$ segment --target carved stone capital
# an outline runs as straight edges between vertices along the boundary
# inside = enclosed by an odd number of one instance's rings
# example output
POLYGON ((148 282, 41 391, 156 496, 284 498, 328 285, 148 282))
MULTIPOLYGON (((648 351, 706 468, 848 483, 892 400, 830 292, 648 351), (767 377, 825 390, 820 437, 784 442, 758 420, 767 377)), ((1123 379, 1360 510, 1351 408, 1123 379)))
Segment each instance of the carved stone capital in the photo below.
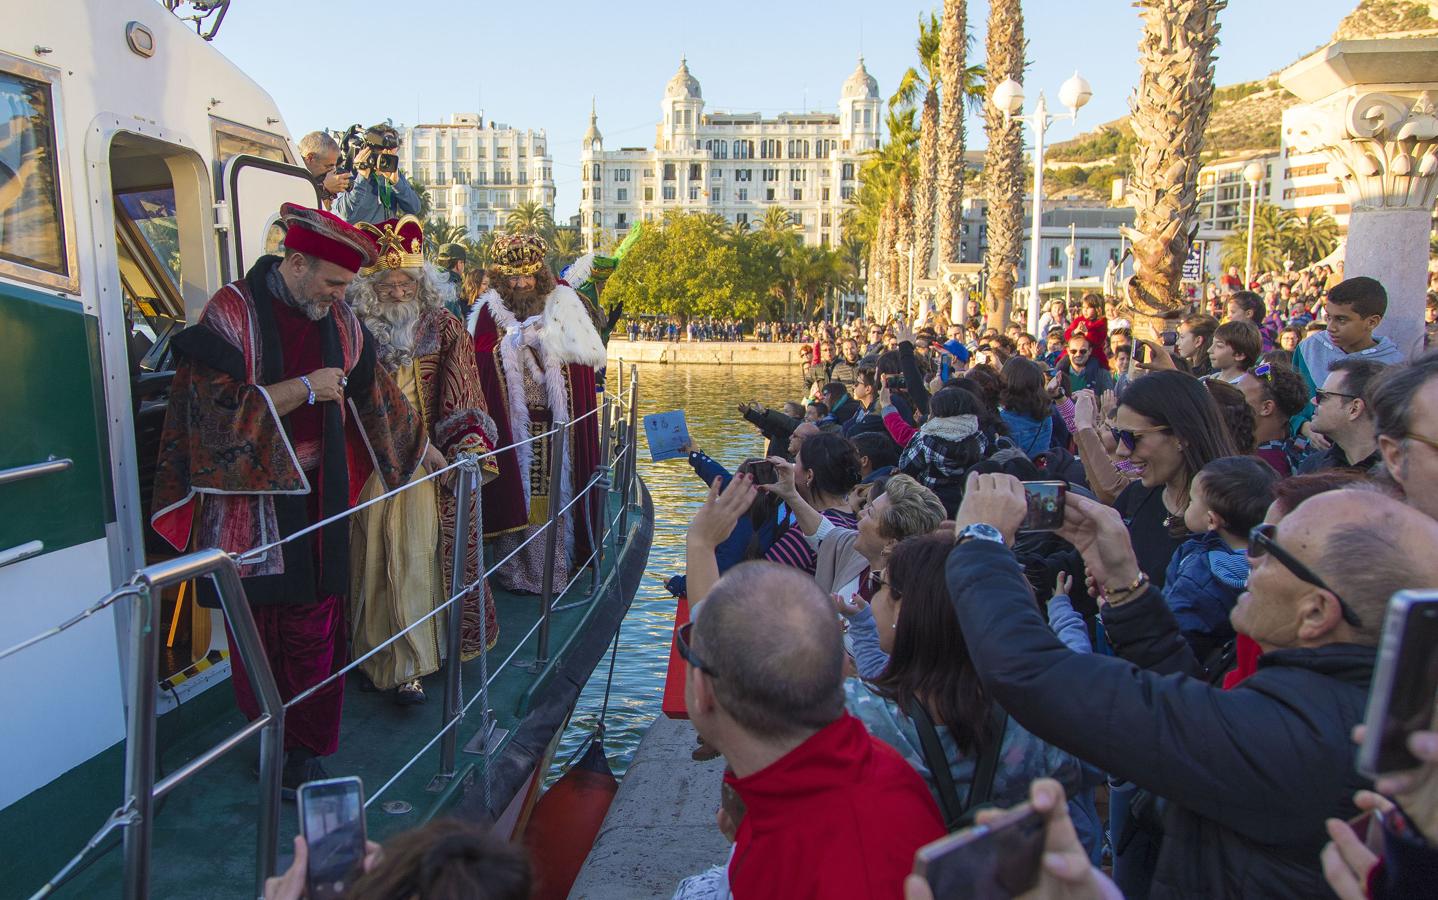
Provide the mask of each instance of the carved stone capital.
POLYGON ((1290 109, 1283 120, 1287 145, 1300 152, 1317 152, 1327 157, 1329 173, 1340 182, 1354 209, 1432 209, 1438 172, 1438 95, 1433 90, 1411 91, 1368 91, 1359 87, 1290 109))

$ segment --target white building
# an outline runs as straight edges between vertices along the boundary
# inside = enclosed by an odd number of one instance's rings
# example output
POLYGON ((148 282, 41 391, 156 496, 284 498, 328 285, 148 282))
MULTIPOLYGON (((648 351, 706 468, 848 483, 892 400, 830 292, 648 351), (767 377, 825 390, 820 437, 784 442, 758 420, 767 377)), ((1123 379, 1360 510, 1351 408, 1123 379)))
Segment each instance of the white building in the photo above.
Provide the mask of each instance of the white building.
POLYGON ((433 218, 466 228, 471 236, 504 227, 508 212, 520 203, 537 203, 554 213, 555 186, 545 130, 520 130, 504 124, 485 123, 481 113, 455 113, 443 124, 425 124, 401 128, 400 167, 429 190, 433 218))
POLYGON ((1251 201, 1256 193, 1257 203, 1276 203, 1278 198, 1278 186, 1283 178, 1282 159, 1278 151, 1267 149, 1245 152, 1212 160, 1200 169, 1198 180, 1199 199, 1196 214, 1200 239, 1219 239, 1246 225, 1251 201), (1247 167, 1255 162, 1263 167, 1264 174, 1252 194, 1244 173, 1247 167))
POLYGON ((856 189, 864 151, 879 147, 881 136, 881 102, 876 80, 866 71, 862 58, 841 89, 838 113, 783 114, 767 119, 756 113, 705 112, 701 88, 684 61, 665 89, 654 147, 605 150, 595 113, 582 143, 580 219, 584 244, 590 249, 612 237, 621 239, 635 222, 660 219, 668 211, 715 213, 732 222, 759 223, 769 208, 782 207, 801 226, 806 244, 831 244, 839 241, 841 214, 856 189))

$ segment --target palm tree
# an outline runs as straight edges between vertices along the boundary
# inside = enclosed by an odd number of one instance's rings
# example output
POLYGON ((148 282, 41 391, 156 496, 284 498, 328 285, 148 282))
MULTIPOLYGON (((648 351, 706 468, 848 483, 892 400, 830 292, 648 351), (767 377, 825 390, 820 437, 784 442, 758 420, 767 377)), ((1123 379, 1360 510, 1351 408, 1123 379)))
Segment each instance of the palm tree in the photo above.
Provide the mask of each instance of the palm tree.
POLYGON ((919 34, 916 44, 919 66, 907 69, 889 105, 911 106, 922 91, 923 101, 919 132, 919 157, 913 195, 913 216, 914 266, 920 277, 927 277, 933 257, 936 192, 938 165, 940 105, 938 92, 939 74, 940 27, 937 15, 930 13, 926 20, 922 15, 919 20, 919 34))
POLYGON ((540 203, 527 201, 518 204, 510 210, 506 218, 506 229, 512 233, 529 233, 548 238, 552 235, 555 225, 550 211, 540 203))
MULTIPOLYGON (((1284 270, 1288 262, 1301 269, 1311 265, 1329 254, 1337 244, 1337 225, 1330 215, 1319 209, 1310 209, 1303 215, 1266 203, 1256 205, 1253 216, 1254 239, 1252 264, 1255 272, 1284 270)), ((1247 260, 1249 227, 1246 220, 1242 226, 1227 236, 1220 246, 1221 262, 1225 267, 1234 266, 1244 270, 1247 260)))
MULTIPOLYGON (((988 244, 984 260, 987 308, 997 313, 998 321, 1006 323, 1011 320, 1017 270, 1022 252, 1024 175, 1022 121, 1003 117, 990 109, 985 111, 985 130, 988 140, 984 168, 984 184, 988 210, 987 223, 988 244)), ((1023 77, 1025 43, 1021 0, 991 0, 986 43, 987 76, 991 83, 1000 83, 1006 79, 1021 81, 1023 77)))
POLYGON ((1140 82, 1131 102, 1130 122, 1135 138, 1131 194, 1136 211, 1135 226, 1126 232, 1133 245, 1135 273, 1128 286, 1128 299, 1138 314, 1151 317, 1181 308, 1181 270, 1189 252, 1191 219, 1197 203, 1197 179, 1203 135, 1211 109, 1214 84, 1214 52, 1218 44, 1218 14, 1228 0, 1134 0, 1145 23, 1140 45, 1140 82))
POLYGON ((465 226, 451 225, 444 221, 431 219, 422 223, 425 237, 425 251, 432 255, 438 252, 438 249, 447 243, 463 241, 469 234, 465 226))
POLYGON ((961 234, 961 207, 964 171, 965 128, 964 124, 967 28, 966 0, 945 0, 940 30, 939 71, 943 91, 940 100, 938 141, 937 192, 938 226, 937 246, 940 263, 958 262, 961 234))
POLYGON ((575 261, 583 253, 581 240, 579 234, 574 228, 556 228, 548 241, 549 249, 546 261, 551 271, 558 272, 575 261))
POLYGON ((1321 260, 1333 251, 1338 242, 1338 226, 1332 216, 1321 208, 1310 208, 1302 216, 1294 212, 1289 245, 1286 249, 1295 267, 1304 268, 1321 260))

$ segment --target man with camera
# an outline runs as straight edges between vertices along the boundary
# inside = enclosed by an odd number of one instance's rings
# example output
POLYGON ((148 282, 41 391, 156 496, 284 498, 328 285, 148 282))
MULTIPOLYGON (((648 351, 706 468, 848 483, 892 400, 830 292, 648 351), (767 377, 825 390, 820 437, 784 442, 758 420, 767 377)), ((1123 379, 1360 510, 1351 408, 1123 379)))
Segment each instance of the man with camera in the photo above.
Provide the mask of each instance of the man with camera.
POLYGON ((320 190, 322 206, 326 211, 331 209, 337 196, 350 190, 354 177, 353 171, 339 171, 340 146, 328 132, 321 130, 309 133, 301 138, 298 145, 302 160, 313 181, 320 190))
POLYGON ((418 194, 399 169, 399 135, 392 126, 381 124, 370 127, 364 132, 362 140, 346 140, 345 154, 354 154, 341 169, 356 174, 352 186, 336 198, 335 212, 351 224, 365 223, 378 224, 408 214, 419 215, 421 206, 418 194))

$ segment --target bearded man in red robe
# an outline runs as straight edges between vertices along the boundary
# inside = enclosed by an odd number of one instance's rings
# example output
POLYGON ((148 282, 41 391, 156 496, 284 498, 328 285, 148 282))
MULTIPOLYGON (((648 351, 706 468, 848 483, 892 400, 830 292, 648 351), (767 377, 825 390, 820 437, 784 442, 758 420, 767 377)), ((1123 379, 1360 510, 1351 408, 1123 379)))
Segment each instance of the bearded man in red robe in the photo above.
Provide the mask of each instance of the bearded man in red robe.
POLYGON ((605 366, 606 350, 598 332, 596 311, 568 285, 558 282, 545 264, 547 244, 537 235, 500 235, 493 240, 489 291, 478 299, 469 318, 482 386, 491 416, 495 419, 500 447, 533 437, 537 439, 499 454, 500 476, 483 488, 483 520, 486 538, 493 540, 496 560, 515 555, 495 573, 502 587, 520 593, 539 593, 542 589, 545 540, 534 533, 547 522, 552 505, 562 511, 554 570, 554 584, 563 587, 575 565, 582 566, 591 555, 593 518, 588 496, 570 504, 593 477, 599 458, 597 414, 573 426, 563 444, 559 484, 550 484, 550 463, 555 437, 538 437, 556 425, 581 419, 596 407, 596 370, 605 366))
MULTIPOLYGON (((360 267, 375 264, 376 246, 370 238, 328 212, 285 203, 280 214, 286 229, 283 257, 263 256, 243 278, 227 285, 210 299, 198 322, 174 338, 178 362, 171 388, 154 485, 152 527, 179 551, 206 546, 242 554, 350 509, 373 470, 390 489, 407 483, 424 460, 437 467, 446 463, 425 437, 420 419, 377 358, 374 340, 344 300, 346 289, 360 267)), ((280 693, 285 702, 323 680, 345 664, 344 598, 350 587, 350 523, 343 520, 245 561, 239 572, 280 693)), ((283 789, 289 797, 300 783, 326 776, 318 758, 337 750, 343 697, 342 678, 285 712, 283 789)), ((253 720, 260 712, 238 653, 231 653, 232 681, 240 709, 253 720)), ((207 579, 201 581, 201 602, 217 606, 207 579)))

